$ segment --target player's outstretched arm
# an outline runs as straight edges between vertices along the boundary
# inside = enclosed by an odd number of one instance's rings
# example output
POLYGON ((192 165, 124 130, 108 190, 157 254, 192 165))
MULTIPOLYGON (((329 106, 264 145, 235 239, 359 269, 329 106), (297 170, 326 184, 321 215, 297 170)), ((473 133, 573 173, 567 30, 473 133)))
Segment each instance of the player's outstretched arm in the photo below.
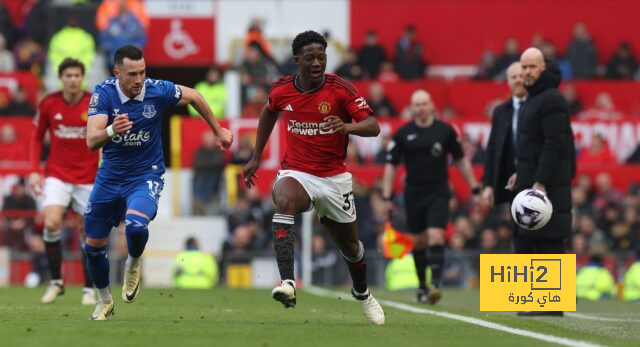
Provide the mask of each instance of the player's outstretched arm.
POLYGON ((244 167, 244 171, 245 183, 248 189, 249 188, 256 183, 252 180, 259 177, 254 173, 256 173, 261 163, 263 151, 278 118, 278 112, 274 112, 270 110, 265 106, 261 112, 259 122, 253 156, 248 163, 244 167))
POLYGON ((88 148, 93 151, 103 147, 115 136, 125 133, 132 129, 133 123, 129 119, 127 114, 121 114, 116 117, 111 125, 107 126, 108 120, 108 116, 106 115, 99 114, 89 117, 87 124, 87 134, 86 139, 88 148))
POLYGON ((193 106, 200 115, 208 124, 219 142, 219 146, 221 150, 226 150, 231 146, 233 139, 232 133, 227 129, 222 127, 217 121, 211 109, 202 95, 194 89, 179 85, 182 90, 182 97, 177 106, 183 106, 189 104, 193 106))
POLYGON ((325 129, 344 134, 349 134, 364 137, 374 137, 378 135, 381 130, 377 121, 373 116, 369 116, 361 121, 356 123, 344 123, 338 116, 329 116, 325 118, 326 122, 324 126, 325 129))

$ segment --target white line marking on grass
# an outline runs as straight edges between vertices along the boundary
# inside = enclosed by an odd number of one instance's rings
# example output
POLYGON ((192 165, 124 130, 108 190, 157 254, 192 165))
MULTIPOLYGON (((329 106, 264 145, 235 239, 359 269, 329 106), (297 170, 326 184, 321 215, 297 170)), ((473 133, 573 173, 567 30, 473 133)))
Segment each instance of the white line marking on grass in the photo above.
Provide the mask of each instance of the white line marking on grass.
POLYGON ((619 322, 636 322, 640 323, 640 319, 626 318, 615 318, 603 317, 586 314, 577 313, 571 312, 565 312, 565 316, 566 315, 573 318, 578 318, 583 319, 600 321, 619 322))
MULTIPOLYGON (((602 345, 589 342, 554 336, 506 326, 488 321, 462 315, 431 310, 389 300, 378 300, 382 305, 396 308, 401 310, 415 313, 426 314, 437 316, 476 325, 517 335, 566 346, 577 347, 601 347, 602 345)), ((319 296, 330 297, 339 297, 342 299, 347 299, 354 300, 349 294, 325 289, 314 286, 304 286, 305 290, 311 294, 319 296)))

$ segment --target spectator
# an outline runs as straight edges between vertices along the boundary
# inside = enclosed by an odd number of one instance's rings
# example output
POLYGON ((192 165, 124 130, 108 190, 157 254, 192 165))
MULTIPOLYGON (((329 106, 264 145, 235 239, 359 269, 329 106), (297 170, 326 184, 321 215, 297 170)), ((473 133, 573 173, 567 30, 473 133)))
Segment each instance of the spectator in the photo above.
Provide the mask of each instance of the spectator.
MULTIPOLYGON (((119 11, 121 0, 103 0, 96 12, 96 28, 101 32, 105 30, 108 26, 110 21, 120 13, 119 11)), ((126 4, 127 10, 133 13, 147 31, 149 28, 150 21, 143 1, 139 0, 126 0, 126 4)))
POLYGON ((384 87, 381 83, 377 82, 372 82, 369 87, 369 93, 367 101, 369 105, 373 110, 373 115, 377 117, 397 117, 397 112, 394 106, 388 99, 385 94, 384 87))
POLYGON ((423 47, 418 41, 415 36, 415 29, 411 24, 405 28, 405 33, 401 36, 396 45, 395 56, 395 69, 402 78, 408 80, 422 78, 425 74, 426 65, 422 57, 423 51, 423 47))
POLYGON ((591 79, 595 77, 598 63, 597 49, 591 38, 590 34, 585 24, 581 22, 575 23, 573 37, 566 50, 566 55, 571 65, 573 79, 591 79))
POLYGON ((379 75, 378 73, 377 81, 382 82, 396 82, 400 80, 400 76, 395 72, 393 64, 391 61, 386 61, 381 64, 380 71, 379 75))
POLYGON ((478 80, 492 80, 500 75, 501 71, 497 65, 496 57, 494 52, 488 50, 483 53, 482 57, 475 76, 474 75, 473 79, 478 80))
POLYGON ((267 93, 262 86, 254 86, 256 87, 249 89, 248 100, 245 104, 242 109, 242 118, 259 118, 261 112, 268 98, 267 93))
POLYGON ((614 54, 608 62, 605 77, 612 79, 623 79, 630 80, 634 78, 634 76, 638 69, 638 64, 637 60, 633 54, 630 46, 628 42, 622 42, 614 54))
POLYGON ((27 98, 25 90, 20 87, 18 87, 15 92, 12 96, 4 112, 11 115, 20 116, 32 116, 36 114, 36 110, 30 103, 27 98))
POLYGON ((594 200, 593 204, 596 209, 600 210, 605 207, 608 203, 613 203, 616 208, 623 203, 623 198, 622 193, 613 186, 612 181, 611 175, 607 172, 602 172, 597 174, 595 179, 595 183, 597 190, 597 195, 594 200))
POLYGON ((499 74, 503 75, 508 67, 513 63, 520 60, 520 53, 519 45, 517 39, 513 38, 508 38, 505 42, 504 46, 504 50, 501 56, 497 59, 495 67, 499 74))
POLYGON ((12 52, 7 49, 7 43, 5 37, 0 33, 0 73, 5 73, 12 72, 16 69, 16 64, 15 59, 12 52))
POLYGON ((387 57, 385 51, 380 44, 379 46, 377 34, 373 31, 369 31, 366 35, 364 45, 359 53, 359 64, 364 70, 366 78, 375 79, 379 74, 382 63, 386 61, 387 57))
POLYGON ((112 71, 114 67, 114 55, 117 49, 126 45, 132 45, 144 50, 147 38, 145 30, 142 24, 138 19, 135 14, 128 9, 126 0, 118 0, 118 11, 117 15, 110 19, 105 29, 100 32, 100 40, 102 48, 108 56, 108 72, 112 71))
MULTIPOLYGON (((70 57, 80 60, 85 65, 85 76, 89 75, 89 71, 96 54, 95 42, 91 34, 78 26, 78 21, 75 17, 70 17, 65 26, 53 35, 49 44, 48 53, 48 58, 52 66, 58 66, 65 58, 70 57), (72 42, 74 44, 68 44, 72 42)), ((86 80, 82 83, 86 84, 86 80)))
MULTIPOLYGON (((214 65, 209 68, 207 72, 206 78, 207 79, 196 84, 194 89, 198 91, 205 99, 213 112, 215 117, 219 119, 225 118, 225 107, 227 100, 227 91, 223 79, 223 75, 221 69, 217 66, 214 65)), ((191 115, 198 115, 197 111, 190 105, 188 105, 188 110, 191 115)))
POLYGON ((589 192, 583 187, 577 186, 572 187, 572 198, 574 215, 583 214, 593 214, 593 210, 591 206, 591 202, 589 199, 589 192))
POLYGON ((465 133, 461 138, 461 143, 464 155, 468 159, 469 159, 472 164, 484 164, 486 153, 486 151, 481 147, 479 143, 475 142, 470 138, 468 134, 465 133))
POLYGON ((546 60, 556 61, 560 70, 561 76, 563 81, 571 79, 571 64, 565 59, 558 57, 557 52, 556 46, 552 42, 548 41, 543 41, 540 48, 546 60))
POLYGON ((567 102, 570 116, 574 117, 580 113, 582 109, 582 102, 578 96, 577 92, 574 85, 570 83, 566 83, 561 90, 561 92, 567 102))
POLYGON ((593 255, 589 264, 578 271, 576 278, 577 285, 576 292, 577 298, 581 299, 596 300, 600 300, 608 298, 615 293, 616 288, 614 279, 607 269, 603 267, 601 257, 600 255, 593 255))
POLYGON ((495 230, 488 228, 484 228, 480 234, 480 252, 483 254, 487 254, 496 253, 498 249, 498 241, 497 236, 495 230))
POLYGON ((243 104, 248 100, 248 96, 252 91, 255 86, 260 86, 263 88, 268 89, 271 81, 268 63, 263 57, 259 45, 255 43, 247 48, 241 67, 241 80, 243 91, 243 104))
POLYGON ((218 271, 218 267, 213 257, 209 254, 200 250, 197 240, 193 237, 189 237, 186 242, 184 251, 180 252, 175 258, 172 274, 174 287, 182 289, 211 289, 217 284, 219 275, 218 271))
POLYGON ((471 223, 470 219, 466 216, 462 215, 455 219, 454 226, 455 233, 460 233, 460 235, 464 236, 467 249, 475 249, 478 245, 475 226, 471 223))
POLYGON ((46 258, 44 254, 44 245, 41 235, 38 235, 34 217, 36 213, 36 203, 34 199, 26 194, 24 183, 21 181, 13 186, 10 195, 4 198, 3 207, 3 211, 7 220, 7 245, 13 252, 31 252, 32 268, 31 272, 35 274, 36 284, 45 279, 47 268, 46 258))
POLYGON ((45 51, 42 46, 30 37, 28 36, 16 43, 13 49, 13 53, 16 61, 16 65, 17 69, 30 71, 37 75, 41 75, 45 61, 45 51))
POLYGON ((624 278, 624 282, 623 300, 628 301, 636 301, 640 300, 640 256, 635 262, 631 265, 625 274, 624 278))
POLYGON ((349 48, 345 56, 344 62, 336 69, 336 74, 348 80, 359 80, 363 79, 364 72, 362 67, 358 64, 358 58, 356 50, 352 48, 349 48))
POLYGON ((17 37, 16 33, 16 29, 10 15, 9 11, 4 3, 0 3, 0 34, 6 38, 7 42, 7 47, 11 48, 15 42, 15 38, 17 37))
POLYGON ((455 233, 450 240, 450 248, 446 249, 445 262, 442 277, 442 284, 447 286, 449 285, 460 286, 464 285, 464 283, 470 270, 468 258, 468 254, 465 254, 465 240, 464 236, 458 233, 455 233))
POLYGON ((601 92, 597 94, 596 98, 592 107, 583 111, 578 114, 578 118, 588 120, 594 119, 599 120, 619 120, 623 118, 621 113, 617 109, 614 103, 610 94, 606 92, 601 92))
POLYGON ((627 251, 632 250, 635 248, 637 240, 636 235, 631 234, 630 226, 622 222, 619 222, 614 224, 611 228, 611 237, 610 239, 611 245, 610 249, 614 251, 627 251))
POLYGON ((512 232, 513 234, 513 227, 509 222, 503 222, 498 223, 496 231, 498 242, 497 247, 501 250, 507 252, 511 250, 512 241, 513 237, 512 232))
POLYGON ((204 131, 202 138, 202 143, 201 147, 197 149, 193 162, 193 166, 194 174, 193 179, 194 215, 200 215, 211 214, 212 210, 217 211, 219 206, 219 190, 224 168, 224 156, 217 146, 215 137, 210 131, 204 131))
POLYGON ((245 51, 257 46, 266 59, 272 60, 272 52, 271 43, 262 35, 263 20, 259 18, 252 18, 245 37, 244 42, 245 51))
POLYGON ((599 133, 594 133, 592 137, 590 146, 588 148, 581 150, 577 160, 578 165, 582 167, 587 166, 600 166, 604 167, 616 165, 616 159, 603 136, 599 133))
POLYGON ((576 233, 580 234, 584 236, 589 247, 606 242, 606 237, 603 231, 596 226, 596 223, 591 214, 582 214, 577 217, 577 228, 576 233))
POLYGON ((48 32, 48 25, 44 25, 42 24, 51 22, 49 17, 50 11, 48 1, 44 0, 29 0, 32 6, 26 15, 22 31, 24 35, 30 37, 42 47, 46 46, 49 33, 48 32))
POLYGON ((383 135, 381 142, 380 148, 376 155, 374 159, 374 163, 377 164, 385 164, 387 160, 386 158, 387 156, 387 147, 392 138, 390 134, 386 133, 388 134, 383 135))
POLYGON ((240 138, 238 146, 236 150, 233 154, 231 160, 231 164, 237 164, 244 165, 250 160, 253 155, 253 143, 252 136, 246 135, 240 138))

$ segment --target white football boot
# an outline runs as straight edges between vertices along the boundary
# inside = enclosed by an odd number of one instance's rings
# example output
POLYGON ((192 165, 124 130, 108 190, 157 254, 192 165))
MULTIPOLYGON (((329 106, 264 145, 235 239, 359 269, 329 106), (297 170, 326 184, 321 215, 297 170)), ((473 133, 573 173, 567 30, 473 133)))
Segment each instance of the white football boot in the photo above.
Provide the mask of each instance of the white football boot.
POLYGON ((114 306, 113 301, 98 301, 97 305, 95 310, 91 316, 90 320, 106 320, 109 316, 114 315, 114 306))
POLYGON ((371 323, 375 325, 383 325, 385 321, 385 318, 383 310, 381 306, 369 291, 369 290, 364 294, 356 294, 355 290, 352 289, 352 295, 357 301, 361 303, 363 310, 364 314, 371 323))
POLYGON ((51 283, 44 294, 41 299, 41 302, 47 304, 54 302, 58 297, 64 294, 65 290, 63 284, 51 283))
POLYGON ((295 307, 296 303, 296 288, 295 281, 291 280, 283 280, 280 286, 275 287, 272 291, 272 295, 273 299, 278 301, 283 304, 285 308, 295 307))
POLYGON ((139 292, 140 287, 141 267, 139 260, 136 265, 129 266, 128 263, 125 267, 124 273, 124 277, 122 291, 122 299, 127 303, 133 302, 136 298, 139 292))

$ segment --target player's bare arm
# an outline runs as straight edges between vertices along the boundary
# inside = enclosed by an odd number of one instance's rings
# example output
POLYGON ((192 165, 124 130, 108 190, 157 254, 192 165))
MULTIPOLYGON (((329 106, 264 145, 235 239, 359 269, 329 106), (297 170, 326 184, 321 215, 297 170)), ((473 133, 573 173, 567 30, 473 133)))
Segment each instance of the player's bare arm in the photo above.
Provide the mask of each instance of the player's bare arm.
POLYGON ((108 116, 106 115, 96 115, 89 118, 87 124, 87 135, 86 139, 88 148, 91 150, 96 150, 103 147, 105 145, 116 135, 122 134, 132 129, 133 123, 129 119, 127 114, 121 114, 116 117, 111 125, 107 128, 108 116), (111 131, 106 129, 110 127, 111 131))
POLYGON ((380 128, 378 123, 374 117, 370 116, 359 122, 355 123, 344 123, 339 117, 335 116, 329 116, 325 118, 326 122, 325 129, 329 129, 342 134, 349 134, 364 137, 374 137, 378 135, 380 131, 380 128))
POLYGON ((217 121, 211 109, 205 100, 199 92, 191 88, 179 85, 182 90, 182 97, 177 106, 183 106, 189 104, 193 106, 197 110, 200 115, 208 124, 217 138, 220 149, 224 151, 231 146, 233 139, 232 133, 227 129, 222 127, 217 121))
POLYGON ((262 154, 271 133, 277 121, 279 113, 271 111, 265 106, 262 111, 260 116, 253 157, 251 159, 244 167, 243 172, 244 170, 245 183, 247 188, 251 188, 256 183, 252 180, 259 177, 254 173, 256 173, 261 163, 262 154))

